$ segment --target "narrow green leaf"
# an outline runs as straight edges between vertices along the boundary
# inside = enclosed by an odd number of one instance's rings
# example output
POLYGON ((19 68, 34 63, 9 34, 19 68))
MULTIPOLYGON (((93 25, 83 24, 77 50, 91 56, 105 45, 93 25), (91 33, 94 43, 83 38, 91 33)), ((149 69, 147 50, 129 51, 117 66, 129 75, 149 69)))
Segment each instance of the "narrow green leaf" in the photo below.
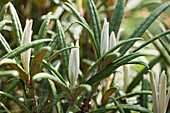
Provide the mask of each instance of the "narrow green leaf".
MULTIPOLYGON (((12 52, 12 51, 9 45, 6 41, 4 37, 0 34, 0 45, 6 53, 8 53, 12 52)), ((14 58, 17 63, 17 65, 21 67, 18 59, 16 57, 14 58)))
POLYGON ((135 64, 142 65, 148 68, 149 68, 149 65, 144 62, 140 61, 131 61, 125 64, 135 64))
POLYGON ((170 55, 170 51, 169 47, 170 47, 169 45, 165 45, 167 44, 161 39, 158 40, 160 41, 162 45, 165 49, 167 51, 168 55, 170 55))
MULTIPOLYGON (((56 25, 57 23, 57 32, 59 40, 60 49, 66 48, 69 46, 67 46, 65 37, 63 29, 59 20, 58 19, 56 25)), ((70 82, 69 78, 68 73, 69 57, 69 51, 67 50, 65 51, 64 51, 61 53, 63 60, 65 70, 66 72, 67 78, 70 82)))
MULTIPOLYGON (((46 52, 45 56, 44 57, 45 60, 47 60, 51 55, 55 49, 56 45, 57 47, 58 41, 58 35, 56 34, 53 38, 53 39, 54 40, 47 45, 51 47, 51 50, 46 52)), ((76 22, 70 22, 70 23, 65 26, 64 25, 63 31, 65 32, 76 22)))
POLYGON ((43 22, 38 33, 38 39, 44 39, 48 28, 49 23, 51 18, 52 12, 49 12, 46 16, 46 17, 43 22))
POLYGON ((130 54, 119 58, 115 60, 110 64, 98 72, 85 83, 91 85, 93 84, 100 81, 105 78, 109 76, 113 71, 122 65, 126 64, 127 62, 131 61, 131 60, 141 56, 143 56, 146 54, 139 53, 137 54, 130 54))
MULTIPOLYGON (((143 107, 148 108, 148 95, 144 94, 143 93, 140 97, 140 105, 143 107)), ((147 91, 148 89, 148 82, 146 77, 144 75, 142 82, 142 86, 141 91, 147 91)), ((143 113, 144 113, 144 112, 143 111, 143 113)))
MULTIPOLYGON (((11 80, 9 84, 6 85, 3 91, 9 93, 15 89, 16 87, 16 85, 17 87, 20 81, 18 78, 15 78, 11 80)), ((3 95, 1 96, 0 97, 0 101, 3 102, 4 102, 5 98, 3 95)))
POLYGON ((48 68, 50 72, 51 71, 63 82, 66 86, 66 83, 62 76, 61 75, 53 66, 48 63, 46 62, 48 61, 42 60, 42 62, 47 68, 47 70, 48 68))
POLYGON ((65 3, 72 11, 78 19, 78 20, 88 27, 89 27, 89 26, 84 18, 79 12, 79 11, 70 4, 66 2, 65 3))
POLYGON ((1 106, 5 109, 7 113, 11 113, 7 107, 1 102, 0 101, 0 106, 1 106))
POLYGON ((13 5, 11 5, 13 4, 9 2, 9 7, 11 18, 13 25, 15 34, 16 42, 17 46, 20 46, 20 41, 22 37, 22 31, 23 33, 20 21, 16 11, 13 5))
MULTIPOLYGON (((130 105, 124 104, 120 104, 123 109, 126 110, 130 110, 142 112, 149 113, 154 113, 149 110, 143 107, 141 107, 137 105, 130 105)), ((105 113, 109 111, 115 110, 118 108, 115 106, 112 107, 100 108, 96 110, 94 110, 88 113, 105 113)))
POLYGON ((101 68, 102 68, 108 65, 113 61, 120 56, 120 53, 111 53, 107 55, 104 59, 103 63, 101 64, 101 68))
POLYGON ((71 105, 73 106, 70 106, 66 112, 67 113, 71 113, 69 112, 73 113, 76 113, 82 110, 76 105, 71 105))
POLYGON ((161 33, 156 35, 156 36, 148 40, 138 47, 133 50, 132 52, 136 52, 149 44, 158 39, 161 38, 161 37, 166 35, 170 33, 170 30, 168 30, 166 31, 161 33))
MULTIPOLYGON (((164 63, 168 63, 166 64, 170 65, 170 60, 167 55, 166 53, 165 55, 165 51, 157 42, 153 42, 153 44, 160 53, 163 58, 166 62, 164 63)), ((148 31, 146 31, 146 32, 150 39, 152 39, 153 35, 148 31)))
POLYGON ((0 45, 6 53, 8 53, 12 51, 9 45, 3 36, 0 34, 0 45))
MULTIPOLYGON (((69 46, 71 47, 64 48, 57 51, 53 54, 51 55, 47 58, 46 59, 47 62, 49 62, 53 60, 53 59, 57 57, 57 55, 58 55, 64 51, 72 48, 76 48, 78 46, 69 46)), ((44 65, 41 65, 40 70, 41 71, 43 69, 44 65)), ((45 59, 44 58, 44 60, 45 60, 45 59)))
POLYGON ((92 45, 93 48, 96 56, 96 58, 100 58, 100 54, 99 49, 97 45, 96 39, 94 38, 94 34, 93 33, 90 29, 89 27, 88 27, 84 24, 78 21, 76 22, 82 26, 82 27, 86 29, 90 36, 90 38, 92 45))
POLYGON ((87 84, 81 84, 77 86, 75 90, 75 91, 77 95, 78 96, 85 88, 86 90, 89 94, 92 90, 91 86, 87 84))
POLYGON ((115 6, 114 12, 112 16, 109 28, 109 33, 110 35, 112 31, 114 31, 116 38, 121 24, 121 22, 123 18, 125 4, 125 0, 118 0, 117 3, 116 8, 115 6))
POLYGON ((19 55, 23 52, 29 49, 30 48, 34 47, 40 44, 47 42, 52 41, 51 39, 40 39, 42 40, 37 40, 30 43, 28 43, 22 46, 18 47, 10 52, 11 53, 8 53, 2 57, 1 56, 0 61, 6 58, 13 58, 19 55))
MULTIPOLYGON (((140 82, 143 78, 143 75, 147 73, 148 72, 148 68, 146 67, 141 71, 140 71, 129 85, 126 92, 128 93, 132 91, 132 89, 136 87, 140 82)), ((153 66, 160 61, 161 58, 159 57, 157 57, 151 61, 150 62, 148 65, 149 65, 149 69, 152 69, 153 66)))
POLYGON ((58 36, 56 34, 53 39, 53 41, 52 41, 47 45, 52 48, 51 49, 51 50, 46 52, 45 56, 44 54, 44 58, 46 61, 48 57, 49 58, 55 49, 56 45, 57 47, 58 41, 58 36))
POLYGON ((29 113, 29 111, 27 107, 20 102, 20 101, 10 94, 5 92, 0 91, 0 94, 5 96, 9 98, 15 102, 22 110, 23 112, 28 113, 29 113))
POLYGON ((117 102, 115 98, 110 96, 110 97, 113 101, 115 105, 119 111, 121 113, 125 113, 121 105, 117 102))
POLYGON ((1 22, 4 18, 6 13, 9 6, 9 3, 5 4, 1 10, 0 15, 0 20, 1 22))
POLYGON ((122 96, 117 97, 116 100, 119 100, 123 98, 136 96, 137 95, 152 95, 152 93, 153 92, 149 91, 144 90, 146 91, 143 90, 141 91, 128 93, 122 96))
MULTIPOLYGON (((101 57, 100 56, 99 49, 97 46, 96 41, 94 37, 94 35, 90 28, 83 23, 79 21, 74 21, 76 22, 72 22, 63 28, 63 31, 66 32, 72 25, 76 23, 80 25, 85 29, 86 29, 86 30, 90 36, 90 40, 92 44, 92 46, 94 50, 96 57, 97 58, 101 57)), ((57 41, 57 36, 56 34, 54 41, 56 40, 57 43, 58 39, 57 41)), ((51 46, 52 45, 56 46, 56 43, 53 44, 52 42, 51 45, 48 46, 51 46)))
POLYGON ((132 38, 136 40, 129 39, 121 42, 112 48, 108 51, 96 61, 86 73, 81 81, 81 83, 86 79, 91 71, 94 70, 97 65, 99 65, 100 62, 109 54, 124 44, 128 43, 132 41, 140 40, 143 38, 132 38))
POLYGON ((58 55, 64 51, 69 50, 67 49, 78 48, 77 46, 71 46, 69 47, 68 47, 61 49, 57 51, 48 58, 47 59, 48 62, 52 60, 58 55))
POLYGON ((71 99, 70 94, 71 92, 68 86, 61 81, 58 77, 51 75, 47 73, 39 73, 33 76, 33 80, 41 79, 45 79, 44 78, 52 80, 53 82, 66 92, 69 99, 71 99))
MULTIPOLYGON (((143 23, 141 23, 139 27, 131 34, 129 38, 138 37, 140 37, 147 29, 154 21, 159 15, 169 7, 170 3, 170 1, 167 2, 163 4, 157 8, 147 17, 143 23)), ((130 43, 125 45, 120 48, 119 51, 122 55, 124 54, 133 46, 134 42, 132 42, 130 43)))
POLYGON ((49 79, 48 80, 48 81, 50 85, 51 89, 53 93, 54 98, 57 94, 57 90, 55 85, 53 81, 49 79))
POLYGON ((13 69, 17 70, 20 74, 19 75, 22 80, 26 83, 28 79, 25 71, 15 60, 11 59, 4 59, 0 61, 0 67, 4 66, 5 65, 10 65, 13 69))
MULTIPOLYGON (((50 22, 51 16, 52 13, 50 11, 46 16, 46 17, 43 22, 39 30, 38 35, 38 39, 44 39, 46 35, 48 27, 50 22)), ((38 50, 44 45, 42 44, 35 47, 35 49, 36 51, 34 53, 38 50)))
POLYGON ((93 4, 93 0, 86 0, 88 7, 89 11, 92 24, 93 31, 95 39, 96 39, 97 47, 100 48, 100 44, 101 34, 101 26, 99 18, 97 11, 97 10, 94 3, 93 4))
POLYGON ((18 71, 14 70, 9 70, 5 71, 0 71, 0 77, 4 77, 15 76, 13 77, 19 76, 19 75, 18 71))
POLYGON ((7 24, 11 24, 13 22, 6 20, 2 20, 4 21, 0 21, 0 31, 1 31, 3 27, 7 24))

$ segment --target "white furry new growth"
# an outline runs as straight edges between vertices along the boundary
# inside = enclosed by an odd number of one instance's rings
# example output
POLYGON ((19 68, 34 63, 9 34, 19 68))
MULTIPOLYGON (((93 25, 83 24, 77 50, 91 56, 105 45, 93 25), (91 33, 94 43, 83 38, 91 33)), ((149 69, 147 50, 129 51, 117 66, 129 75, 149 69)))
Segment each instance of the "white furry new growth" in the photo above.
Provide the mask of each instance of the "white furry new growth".
POLYGON ((109 38, 109 21, 108 23, 106 18, 104 18, 104 22, 102 31, 101 35, 100 50, 101 56, 107 52, 107 51, 115 46, 119 40, 121 35, 124 30, 122 27, 118 32, 117 39, 116 41, 116 39, 114 31, 111 32, 110 39, 109 38))
MULTIPOLYGON (((79 60, 79 48, 75 48, 71 49, 71 51, 69 61, 69 71, 70 85, 71 91, 73 91, 75 87, 75 82, 77 81, 79 70, 80 61, 79 60)), ((76 44, 76 46, 79 46, 79 41, 77 41, 76 44)), ((74 46, 73 42, 71 45, 74 46)))
MULTIPOLYGON (((32 29, 31 31, 32 27, 32 20, 28 20, 27 18, 26 23, 26 25, 24 29, 24 31, 22 35, 21 44, 21 46, 31 42, 32 29)), ((21 58, 23 66, 25 70, 29 77, 29 67, 30 61, 31 49, 28 49, 28 50, 22 53, 21 54, 21 58)))

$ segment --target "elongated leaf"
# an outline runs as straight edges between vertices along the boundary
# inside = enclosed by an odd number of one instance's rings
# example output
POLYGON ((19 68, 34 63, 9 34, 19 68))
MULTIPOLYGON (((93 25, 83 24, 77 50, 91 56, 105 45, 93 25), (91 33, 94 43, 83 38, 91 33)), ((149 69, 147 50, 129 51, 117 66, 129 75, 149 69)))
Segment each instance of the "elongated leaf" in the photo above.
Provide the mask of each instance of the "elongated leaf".
POLYGON ((66 83, 62 76, 61 75, 53 66, 48 63, 46 62, 48 61, 42 60, 42 62, 47 68, 47 70, 48 68, 50 72, 51 71, 63 82, 66 86, 66 83))
POLYGON ((118 0, 117 2, 116 9, 115 7, 114 12, 112 16, 109 28, 109 33, 110 35, 112 31, 114 31, 116 38, 120 27, 124 12, 125 2, 125 0, 118 0))
POLYGON ((11 113, 5 105, 1 102, 0 105, 1 106, 4 108, 7 113, 11 113))
POLYGON ((170 55, 170 51, 169 47, 170 47, 169 45, 165 45, 167 44, 161 39, 158 40, 160 41, 162 45, 165 49, 167 51, 168 55, 170 55))
POLYGON ((112 53, 108 54, 105 58, 104 61, 101 66, 101 68, 102 68, 110 64, 112 61, 120 56, 120 53, 112 53))
POLYGON ((126 64, 135 64, 142 65, 148 68, 149 68, 149 65, 144 62, 140 61, 131 61, 126 64))
MULTIPOLYGON (((71 47, 64 48, 59 50, 47 58, 46 57, 47 61, 48 62, 49 62, 53 60, 53 59, 57 57, 57 55, 58 55, 62 52, 69 49, 78 47, 76 46, 69 46, 71 47)), ((44 67, 44 65, 41 65, 40 70, 41 71, 44 67)))
POLYGON ((91 86, 87 84, 80 84, 80 85, 76 87, 75 91, 77 95, 78 96, 85 88, 89 94, 92 90, 91 86))
POLYGON ((35 47, 35 46, 46 42, 53 41, 50 39, 40 39, 42 40, 37 40, 30 43, 28 43, 22 46, 18 47, 17 48, 13 50, 9 53, 0 58, 0 61, 6 58, 13 58, 19 55, 23 52, 29 49, 30 48, 35 47))
MULTIPOLYGON (((6 85, 3 91, 8 93, 12 91, 16 88, 16 85, 17 87, 20 81, 18 78, 15 78, 11 80, 9 84, 6 85)), ((2 95, 1 97, 0 95, 0 101, 3 102, 4 102, 5 98, 3 97, 6 97, 2 95)))
POLYGON ((8 70, 6 71, 0 71, 0 77, 4 77, 15 76, 19 76, 19 75, 18 71, 12 70, 8 70))
POLYGON ((12 51, 9 45, 6 41, 4 37, 0 34, 0 45, 6 53, 8 53, 12 51))
POLYGON ((2 20, 4 21, 0 21, 0 32, 2 28, 7 24, 9 24, 13 22, 6 20, 2 20))
MULTIPOLYGON (((137 105, 130 105, 124 104, 120 104, 123 109, 126 110, 130 110, 142 112, 149 113, 154 113, 149 110, 143 107, 141 107, 137 105)), ((105 113, 109 111, 115 110, 118 108, 115 106, 112 107, 100 108, 96 110, 94 110, 88 113, 105 113)))
POLYGON ((144 95, 142 94, 148 95, 152 95, 152 92, 150 91, 145 91, 147 90, 143 91, 145 90, 141 91, 135 92, 125 94, 125 95, 117 97, 116 100, 119 100, 123 98, 136 96, 137 95, 144 95))
POLYGON ((6 13, 9 6, 9 3, 5 4, 1 10, 0 15, 0 20, 1 22, 4 18, 6 13))
MULTIPOLYGON (((142 107, 148 108, 148 95, 144 94, 143 93, 140 97, 140 101, 141 99, 140 104, 142 107)), ((142 82, 142 86, 141 91, 145 91, 143 90, 147 91, 148 89, 148 82, 146 77, 144 75, 142 82)))
POLYGON ((115 105, 119 111, 121 113, 125 113, 121 105, 117 102, 115 98, 110 96, 110 97, 113 101, 115 105))
POLYGON ((165 61, 165 64, 166 62, 169 66, 170 64, 170 60, 168 55, 164 53, 166 52, 165 51, 157 42, 153 42, 153 43, 157 50, 158 50, 165 61))
POLYGON ((132 52, 136 52, 141 49, 147 45, 160 38, 163 36, 164 36, 170 33, 170 30, 168 30, 166 31, 161 33, 152 38, 145 42, 141 45, 132 51, 132 52))
MULTIPOLYGON (((165 55, 165 51, 157 42, 153 42, 153 43, 156 48, 160 53, 163 58, 166 62, 164 63, 168 63, 166 64, 170 65, 170 60, 166 54, 165 55)), ((150 39, 154 36, 148 31, 146 31, 146 32, 150 39)))
POLYGON ((100 62, 109 54, 124 44, 128 43, 132 41, 141 40, 141 38, 132 38, 136 40, 129 39, 121 42, 112 48, 108 51, 95 62, 95 64, 93 64, 89 70, 88 70, 84 76, 84 77, 81 81, 81 83, 86 79, 91 71, 94 70, 97 65, 99 65, 100 62))
POLYGON ((88 27, 89 27, 86 21, 82 15, 81 15, 77 9, 70 4, 66 2, 65 3, 72 11, 78 19, 78 20, 84 24, 88 27))
POLYGON ((23 69, 15 60, 11 59, 4 59, 0 61, 0 67, 4 65, 10 65, 13 69, 17 70, 20 74, 19 75, 22 80, 26 83, 28 79, 26 73, 23 69))
POLYGON ((94 36, 95 37, 98 48, 100 48, 100 44, 101 34, 101 26, 99 18, 97 11, 97 10, 94 3, 93 4, 93 0, 86 0, 87 2, 88 7, 89 11, 92 24, 92 25, 94 36))
POLYGON ((93 33, 90 29, 89 27, 88 27, 84 24, 78 21, 77 23, 81 25, 82 27, 86 29, 90 36, 90 38, 92 45, 93 48, 96 56, 96 58, 100 58, 100 54, 99 49, 97 45, 96 39, 94 38, 94 34, 93 33))
POLYGON ((69 112, 73 113, 76 113, 82 110, 76 105, 71 105, 73 106, 70 106, 66 112, 67 113, 71 113, 69 112))
POLYGON ((67 47, 59 50, 50 56, 47 60, 48 62, 52 60, 58 55, 64 51, 69 50, 67 49, 78 48, 78 46, 69 46, 71 47, 67 47))
MULTIPOLYGON (((99 48, 97 46, 96 41, 94 37, 94 35, 90 28, 83 23, 79 21, 74 21, 76 22, 73 22, 69 24, 63 28, 63 29, 65 33, 68 29, 69 28, 74 24, 76 23, 80 25, 85 29, 86 29, 86 30, 90 36, 90 40, 92 44, 92 47, 95 53, 97 59, 98 58, 100 57, 99 48)), ((57 40, 57 39, 56 38, 56 40, 57 40)))
POLYGON ((56 45, 57 47, 58 41, 58 36, 56 34, 53 39, 53 41, 52 41, 47 45, 52 48, 51 49, 51 50, 46 52, 45 57, 44 55, 44 59, 47 60, 47 58, 49 58, 55 49, 56 45))
MULTIPOLYGON (((148 69, 146 66, 142 71, 139 72, 141 73, 138 73, 131 83, 129 85, 126 92, 128 93, 132 91, 132 89, 136 87, 140 82, 143 78, 143 75, 147 73, 148 69)), ((160 57, 157 57, 151 61, 150 62, 148 65, 149 65, 149 69, 152 69, 153 66, 160 61, 160 57)))
POLYGON ((23 105, 20 101, 10 94, 5 92, 0 91, 0 94, 5 96, 9 98, 15 102, 22 110, 23 112, 28 113, 29 113, 29 111, 27 107, 23 105))
POLYGON ((34 74, 38 73, 41 63, 45 53, 51 49, 50 47, 46 46, 47 47, 43 47, 40 49, 39 50, 35 55, 35 56, 32 60, 33 62, 31 68, 32 66, 31 73, 31 78, 34 74))
POLYGON ((33 78, 33 80, 42 79, 44 78, 52 80, 53 82, 66 92, 69 99, 73 98, 70 96, 70 94, 71 92, 68 86, 62 82, 59 78, 54 76, 47 73, 40 73, 36 74, 33 78))
POLYGON ((109 99, 109 95, 110 96, 118 89, 115 87, 111 87, 113 88, 108 89, 105 93, 102 99, 102 106, 106 105, 109 99))
POLYGON ((15 35, 17 46, 20 46, 20 41, 22 37, 22 31, 23 33, 20 21, 16 11, 13 5, 11 5, 13 4, 9 2, 9 6, 11 18, 13 24, 15 35))
MULTIPOLYGON (((147 17, 143 23, 141 23, 139 27, 131 34, 129 38, 138 37, 140 37, 146 30, 153 22, 159 15, 169 7, 170 3, 170 1, 168 2, 167 2, 163 4, 157 8, 147 17)), ((133 46, 134 42, 132 42, 130 43, 125 45, 120 48, 119 51, 121 54, 124 54, 133 46)))
POLYGON ((113 71, 122 65, 127 63, 128 61, 132 61, 131 60, 136 58, 140 56, 144 56, 146 54, 139 53, 137 54, 130 54, 126 56, 120 57, 119 59, 112 61, 114 62, 110 64, 98 72, 85 83, 91 85, 93 84, 99 81, 100 81, 105 78, 109 76, 113 71))
MULTIPOLYGON (((57 20, 57 31, 59 39, 60 50, 61 49, 69 47, 67 46, 65 37, 64 32, 59 20, 57 20)), ((69 51, 67 50, 65 51, 64 51, 61 53, 63 60, 65 70, 66 72, 67 78, 70 82, 69 78, 68 73, 69 57, 69 51)))
MULTIPOLYGON (((47 60, 51 55, 55 49, 56 45, 57 47, 58 41, 58 35, 56 34, 53 39, 54 40, 47 45, 51 47, 51 50, 46 52, 45 56, 44 57, 45 60, 47 60)), ((63 31, 65 32, 76 22, 70 22, 70 23, 65 26, 64 25, 63 31)))
MULTIPOLYGON (((38 39, 44 39, 46 35, 49 24, 51 18, 51 14, 53 13, 49 12, 46 16, 46 17, 43 22, 38 33, 38 39)), ((42 44, 37 46, 36 45, 35 50, 39 50, 43 45, 44 44, 42 44)), ((37 51, 33 52, 35 53, 37 51)))

